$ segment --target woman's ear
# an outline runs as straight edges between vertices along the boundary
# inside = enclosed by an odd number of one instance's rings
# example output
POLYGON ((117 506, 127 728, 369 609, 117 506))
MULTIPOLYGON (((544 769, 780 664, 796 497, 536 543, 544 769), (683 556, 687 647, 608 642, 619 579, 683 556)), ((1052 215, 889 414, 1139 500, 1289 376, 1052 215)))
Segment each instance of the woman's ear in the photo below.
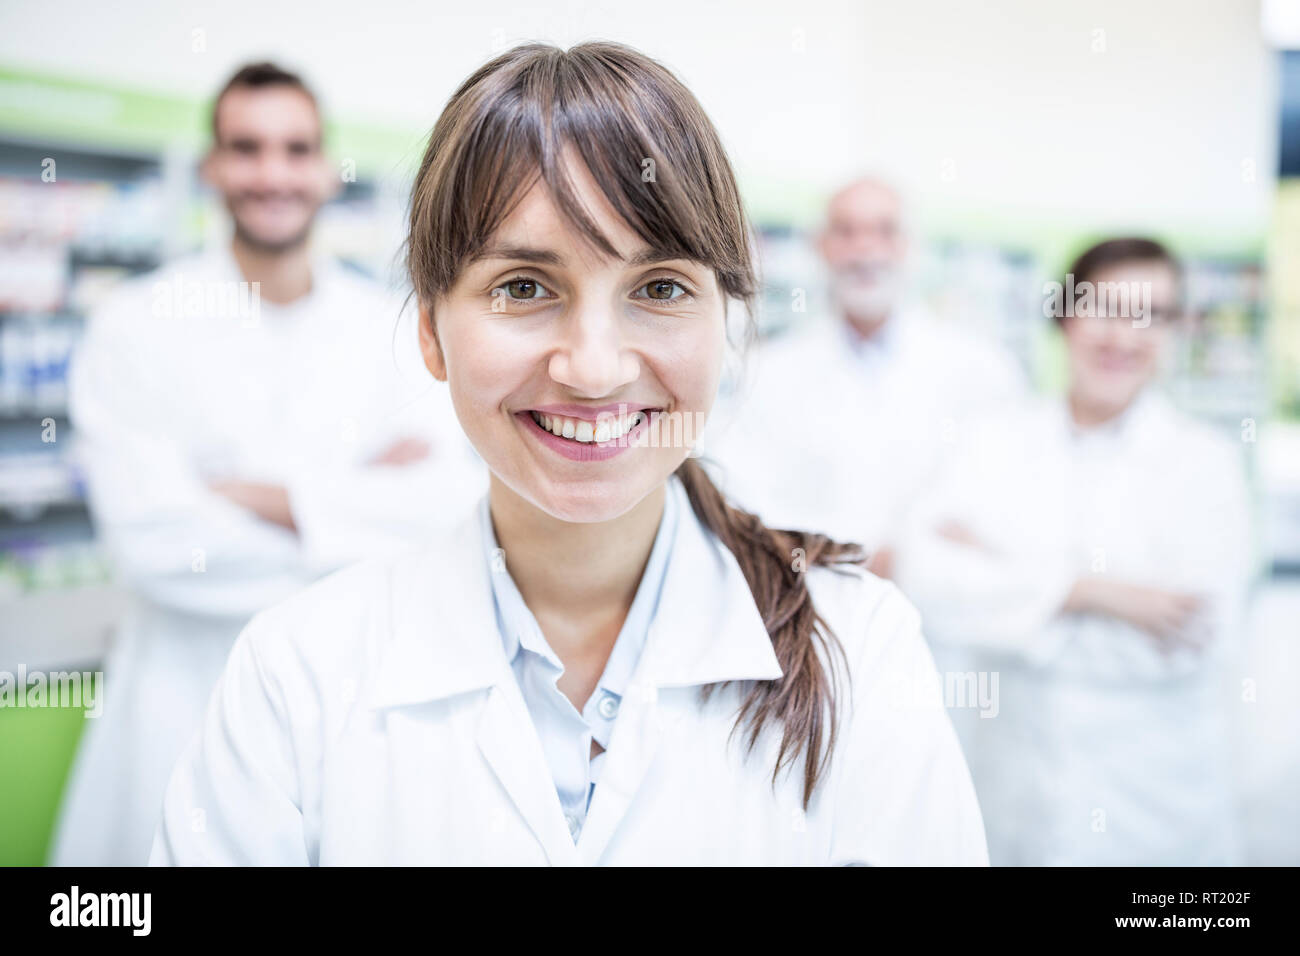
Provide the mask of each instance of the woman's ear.
POLYGON ((419 307, 419 342, 425 365, 436 380, 447 382, 446 365, 434 326, 433 319, 426 305, 422 302, 419 307))

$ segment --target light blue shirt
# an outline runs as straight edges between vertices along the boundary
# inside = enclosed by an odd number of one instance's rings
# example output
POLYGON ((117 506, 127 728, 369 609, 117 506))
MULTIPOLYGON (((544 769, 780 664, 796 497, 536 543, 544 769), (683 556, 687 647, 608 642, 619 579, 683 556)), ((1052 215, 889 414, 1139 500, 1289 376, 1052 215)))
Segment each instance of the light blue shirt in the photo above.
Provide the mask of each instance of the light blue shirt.
POLYGON ((598 683, 580 714, 556 684, 565 669, 546 639, 499 555, 487 497, 480 502, 480 515, 497 620, 504 648, 543 746, 571 835, 578 840, 625 691, 638 661, 658 605, 680 511, 678 480, 670 477, 666 490, 664 510, 652 550, 631 606, 598 683), (604 749, 594 758, 589 757, 593 738, 604 749))

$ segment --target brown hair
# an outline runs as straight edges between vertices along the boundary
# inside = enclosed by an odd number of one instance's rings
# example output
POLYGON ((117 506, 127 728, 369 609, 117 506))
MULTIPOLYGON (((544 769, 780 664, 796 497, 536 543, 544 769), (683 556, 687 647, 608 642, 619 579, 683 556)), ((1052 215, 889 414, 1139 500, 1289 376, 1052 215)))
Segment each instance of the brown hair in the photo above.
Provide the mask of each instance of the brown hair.
POLYGON ((317 98, 304 82, 299 75, 285 70, 273 63, 264 61, 245 65, 236 71, 217 94, 212 103, 210 120, 214 145, 219 143, 218 113, 221 102, 228 93, 236 89, 265 89, 278 86, 289 87, 305 95, 311 102, 313 107, 319 113, 317 98))
MULTIPOLYGON (((1143 237, 1118 237, 1095 243, 1078 255, 1067 270, 1067 274, 1073 276, 1074 285, 1091 280, 1099 272, 1117 265, 1139 262, 1166 265, 1178 276, 1182 273, 1178 261, 1166 247, 1155 240, 1143 237)), ((1064 324, 1064 316, 1058 313, 1055 317, 1057 324, 1064 324)))
MULTIPOLYGON (((484 245, 525 192, 540 177, 572 224, 597 248, 611 256, 618 252, 582 209, 559 159, 565 146, 573 146, 612 206, 638 236, 666 258, 684 258, 710 266, 727 296, 742 301, 749 311, 751 336, 757 283, 749 245, 749 227, 731 166, 715 130, 695 97, 663 66, 627 46, 593 41, 564 50, 545 44, 522 44, 476 70, 454 93, 434 127, 413 188, 406 261, 416 298, 431 312, 434 301, 451 289, 462 267, 484 245)), ((784 727, 772 780, 803 755, 805 809, 829 764, 835 741, 837 682, 829 657, 844 650, 813 606, 802 568, 865 563, 863 549, 816 534, 766 528, 755 516, 730 505, 697 462, 689 457, 677 470, 696 516, 733 553, 752 591, 784 675, 780 680, 754 682, 744 697, 733 732, 746 727, 748 753, 771 720, 784 727)), ((703 688, 706 699, 719 685, 703 688)))

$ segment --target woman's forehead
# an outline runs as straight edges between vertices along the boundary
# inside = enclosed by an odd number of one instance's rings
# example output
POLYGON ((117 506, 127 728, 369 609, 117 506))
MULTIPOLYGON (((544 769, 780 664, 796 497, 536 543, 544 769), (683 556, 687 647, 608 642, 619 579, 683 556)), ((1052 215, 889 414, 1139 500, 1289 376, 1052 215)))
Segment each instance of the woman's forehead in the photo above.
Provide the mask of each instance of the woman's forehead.
MULTIPOLYGON (((561 202, 544 179, 538 177, 519 199, 491 236, 488 245, 528 248, 540 248, 573 253, 579 250, 591 251, 597 248, 596 240, 582 229, 574 216, 566 215, 561 206, 561 202)), ((575 197, 582 212, 592 221, 602 237, 614 247, 625 260, 647 244, 619 214, 587 172, 585 178, 572 181, 575 197)))

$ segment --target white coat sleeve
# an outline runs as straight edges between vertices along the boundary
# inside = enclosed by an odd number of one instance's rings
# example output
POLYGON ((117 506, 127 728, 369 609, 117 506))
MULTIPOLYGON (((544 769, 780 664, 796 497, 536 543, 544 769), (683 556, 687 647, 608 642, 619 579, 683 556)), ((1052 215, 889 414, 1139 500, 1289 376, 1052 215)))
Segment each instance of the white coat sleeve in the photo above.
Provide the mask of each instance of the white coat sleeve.
POLYGON ((238 637, 223 673, 212 693, 203 723, 182 754, 170 778, 150 858, 150 865, 309 865, 312 860, 305 833, 298 757, 302 755, 291 734, 295 722, 307 718, 300 708, 291 715, 285 689, 265 665, 260 639, 271 634, 266 614, 258 614, 238 637))
POLYGON ((941 682, 921 630, 919 613, 891 584, 866 624, 869 630, 862 655, 850 664, 853 708, 842 743, 844 752, 832 759, 842 761, 834 810, 830 862, 835 865, 989 865, 982 817, 971 776, 943 700, 941 682))
POLYGON ((420 358, 416 313, 404 310, 393 333, 382 323, 358 333, 358 355, 352 359, 374 377, 369 407, 356 410, 361 433, 356 442, 368 452, 363 459, 328 468, 304 467, 288 478, 286 485, 305 564, 318 574, 364 558, 386 556, 411 547, 460 518, 485 491, 488 473, 459 426, 446 384, 433 379, 420 358), (403 465, 369 463, 374 456, 405 439, 423 440, 431 449, 425 459, 403 465))
POLYGON ((970 457, 957 452, 939 471, 940 476, 911 511, 897 542, 894 577, 900 588, 922 610, 928 636, 944 643, 1022 655, 1031 659, 1047 659, 1057 650, 1042 641, 1050 623, 1061 612, 1076 578, 1065 552, 1046 548, 1018 550, 979 547, 946 538, 939 530, 948 521, 970 528, 979 528, 981 501, 971 499, 972 489, 989 487, 986 482, 972 479, 976 465, 970 457))
POLYGON ((326 470, 308 469, 289 479, 287 489, 305 564, 318 574, 364 558, 387 556, 413 546, 461 517, 487 489, 487 471, 446 409, 430 396, 386 417, 376 446, 381 448, 405 438, 425 439, 432 449, 425 459, 405 465, 358 464, 326 470))
POLYGON ((296 537, 211 491, 185 452, 184 425, 172 417, 165 356, 157 355, 147 324, 125 311, 132 303, 125 298, 91 319, 70 371, 70 415, 74 428, 78 459, 85 474, 93 517, 118 574, 135 590, 158 604, 198 614, 245 618, 301 582, 296 537))
POLYGON ((1036 643, 1063 608, 1076 578, 1066 562, 1053 555, 1030 555, 1022 559, 951 541, 938 534, 933 523, 918 522, 918 526, 906 534, 895 565, 897 582, 924 612, 927 632, 944 643, 1016 654, 1032 659, 1047 658, 1055 648, 1036 643))
POLYGON ((1185 510, 1190 527, 1187 541, 1195 543, 1186 550, 1189 585, 1206 599, 1205 624, 1210 645, 1207 649, 1212 659, 1235 656, 1244 649, 1248 593, 1254 573, 1254 526, 1249 487, 1239 452, 1231 444, 1216 442, 1213 452, 1198 470, 1196 486, 1200 491, 1197 501, 1189 502, 1185 510))
POLYGON ((1141 582, 1199 596, 1203 604, 1184 632, 1187 642, 1166 653, 1158 649, 1149 635, 1126 622, 1095 615, 1080 616, 1073 628, 1071 670, 1110 680, 1181 681, 1198 675, 1204 679, 1221 672, 1242 650, 1246 620, 1246 599, 1252 570, 1252 528, 1247 487, 1237 450, 1217 437, 1189 434, 1175 453, 1184 470, 1179 487, 1166 489, 1174 507, 1162 516, 1161 537, 1165 549, 1156 572, 1141 582))

